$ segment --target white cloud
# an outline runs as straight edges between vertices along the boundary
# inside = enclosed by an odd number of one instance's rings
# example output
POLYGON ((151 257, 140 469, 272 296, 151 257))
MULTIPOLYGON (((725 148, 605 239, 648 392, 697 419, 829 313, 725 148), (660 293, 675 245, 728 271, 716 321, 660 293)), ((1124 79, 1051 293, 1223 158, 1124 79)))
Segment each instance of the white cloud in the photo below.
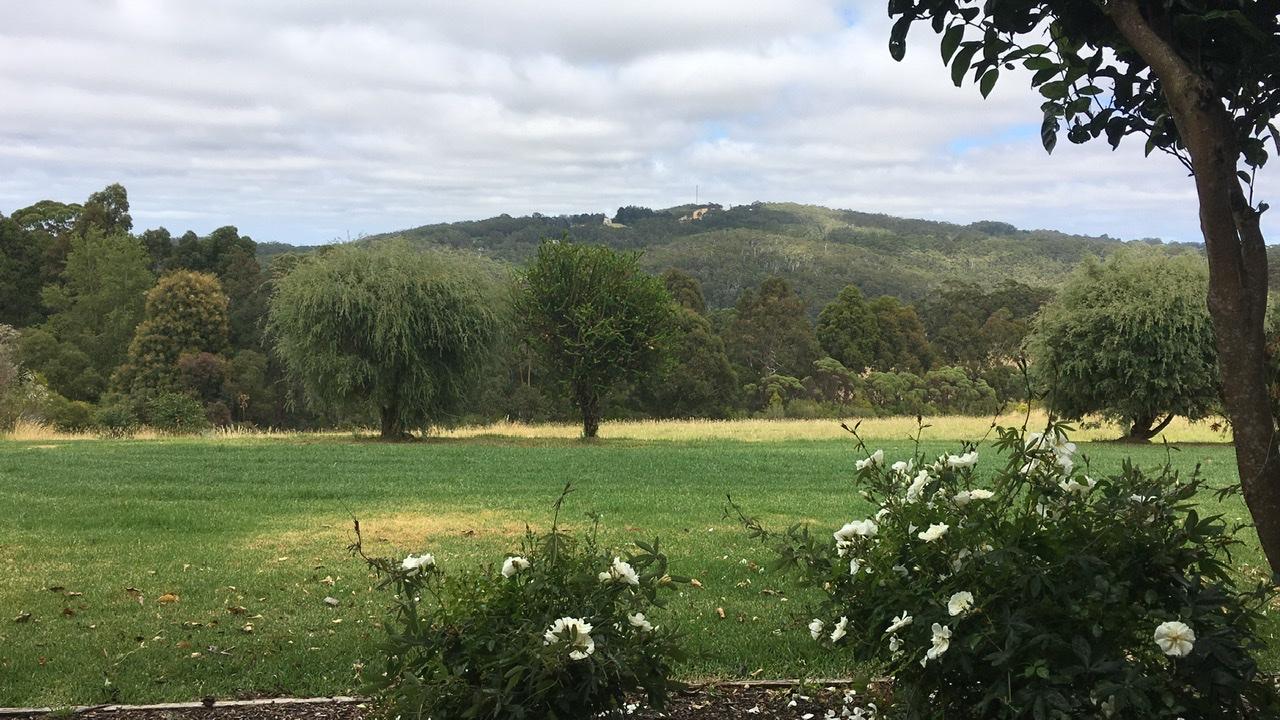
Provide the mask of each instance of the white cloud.
POLYGON ((717 201, 790 200, 960 221, 1001 218, 1025 227, 1196 240, 1197 226, 1190 180, 1167 158, 1142 159, 1140 149, 1063 145, 1048 158, 1025 127, 1037 123, 1038 101, 1021 77, 1007 77, 986 102, 970 87, 954 89, 937 56, 937 40, 921 28, 912 34, 905 63, 890 60, 882 1, 772 0, 758 3, 619 0, 607 3, 513 0, 354 3, 327 0, 197 3, 127 0, 111 3, 84 0, 0 8, 0 212, 48 197, 77 201, 110 181, 129 187, 137 225, 204 232, 230 222, 259 239, 314 243, 344 235, 501 213, 603 211, 625 204, 669 205, 690 200, 694 185, 717 201))

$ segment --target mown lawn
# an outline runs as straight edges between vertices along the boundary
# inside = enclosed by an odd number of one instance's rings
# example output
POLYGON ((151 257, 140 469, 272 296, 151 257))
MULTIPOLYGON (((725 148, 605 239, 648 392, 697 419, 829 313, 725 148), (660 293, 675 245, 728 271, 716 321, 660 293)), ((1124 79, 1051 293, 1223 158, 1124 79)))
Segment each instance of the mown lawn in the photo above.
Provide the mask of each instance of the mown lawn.
MULTIPOLYGON (((607 440, 588 446, 571 440, 476 438, 389 445, 330 437, 264 439, 0 441, 0 609, 0 706, 138 702, 268 694, 321 695, 353 692, 360 686, 360 662, 374 657, 385 597, 373 590, 371 577, 346 553, 352 516, 360 519, 375 552, 431 551, 446 568, 500 561, 521 539, 525 522, 545 527, 552 502, 566 480, 577 486, 566 513, 583 525, 586 511, 602 512, 612 542, 660 535, 677 572, 697 577, 704 587, 686 590, 669 608, 687 632, 694 658, 681 667, 684 677, 823 677, 849 674, 855 669, 814 647, 804 628, 806 595, 778 577, 752 569, 768 557, 722 514, 726 492, 776 527, 802 519, 833 527, 868 513, 849 482, 855 457, 849 441, 661 441, 607 440), (323 603, 326 595, 342 601, 336 609, 323 603)), ((1188 445, 1173 453, 1174 464, 1189 470, 1199 462, 1216 486, 1234 481, 1233 451, 1225 445, 1188 445)), ((1127 454, 1146 466, 1164 461, 1164 448, 1092 444, 1081 448, 1095 466, 1116 467, 1127 454)), ((881 442, 891 459, 910 453, 909 442, 881 442)), ((1235 500, 1217 509, 1243 521, 1243 506, 1235 500)), ((1251 544, 1239 564, 1261 565, 1261 556, 1251 544)), ((930 442, 930 453, 955 446, 930 442)))

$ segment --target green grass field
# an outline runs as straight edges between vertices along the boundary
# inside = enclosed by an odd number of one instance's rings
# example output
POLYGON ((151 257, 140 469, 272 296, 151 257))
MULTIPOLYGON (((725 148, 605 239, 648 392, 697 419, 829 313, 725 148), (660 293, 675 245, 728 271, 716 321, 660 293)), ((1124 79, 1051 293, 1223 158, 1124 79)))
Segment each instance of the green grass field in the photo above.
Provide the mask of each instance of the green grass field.
MULTIPOLYGON (((853 450, 850 441, 608 440, 588 445, 561 439, 497 438, 449 439, 394 445, 331 437, 317 438, 0 441, 0 502, 5 520, 0 555, 0 706, 138 702, 270 694, 322 695, 352 692, 359 687, 360 661, 373 659, 386 598, 372 588, 372 578, 346 551, 351 517, 359 517, 374 552, 432 551, 446 568, 501 561, 504 551, 517 547, 526 522, 545 527, 552 502, 566 480, 577 486, 566 513, 583 524, 586 511, 602 512, 611 542, 661 536, 677 572, 697 577, 704 587, 686 589, 669 607, 687 632, 694 658, 682 667, 684 677, 812 677, 848 674, 854 670, 815 648, 804 629, 806 596, 782 579, 744 564, 768 559, 721 511, 726 492, 776 527, 801 519, 833 527, 868 511, 851 489, 853 450), (336 609, 323 603, 326 595, 342 601, 336 609)), ((1229 445, 1183 445, 1172 460, 1188 470, 1200 462, 1216 486, 1234 482, 1234 458, 1229 445)), ((1148 466, 1163 462, 1165 449, 1096 443, 1081 446, 1096 467, 1115 468, 1127 454, 1148 466)), ((909 442, 881 442, 891 459, 907 455, 909 442)), ((1243 505, 1235 501, 1218 509, 1234 519, 1245 520, 1243 505)), ((1261 557, 1252 544, 1237 562, 1257 566, 1261 557)), ((932 442, 925 449, 937 452, 955 445, 932 442)))

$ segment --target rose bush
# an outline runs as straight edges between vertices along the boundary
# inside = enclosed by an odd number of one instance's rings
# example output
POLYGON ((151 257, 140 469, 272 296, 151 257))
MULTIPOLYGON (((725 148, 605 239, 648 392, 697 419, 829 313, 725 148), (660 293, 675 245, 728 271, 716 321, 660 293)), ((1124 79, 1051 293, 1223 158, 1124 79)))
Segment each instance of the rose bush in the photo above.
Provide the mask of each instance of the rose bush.
POLYGON ((858 440, 857 482, 875 511, 832 532, 812 533, 806 524, 774 534, 737 510, 750 533, 777 547, 780 567, 796 571, 825 595, 808 629, 814 640, 875 665, 893 678, 893 713, 906 718, 1251 718, 1273 716, 1277 707, 1271 686, 1259 678, 1255 654, 1261 647, 1258 620, 1272 594, 1269 585, 1247 587, 1231 566, 1231 553, 1241 542, 1220 515, 1200 516, 1196 496, 1210 492, 1197 472, 1183 477, 1168 465, 1150 474, 1126 463, 1119 473, 1105 476, 1088 472, 1062 424, 1038 434, 999 428, 993 447, 928 458, 919 452, 893 463, 858 440))
POLYGON ((688 579, 668 575, 668 562, 656 539, 651 543, 637 542, 630 552, 617 553, 599 545, 597 522, 582 539, 562 530, 556 520, 544 536, 527 532, 519 553, 508 556, 498 567, 447 573, 442 561, 430 554, 408 555, 402 559, 365 557, 358 536, 353 548, 395 593, 383 653, 383 671, 371 688, 391 718, 586 718, 624 710, 630 694, 642 692, 651 706, 661 708, 674 682, 670 679, 671 663, 681 655, 678 634, 670 622, 655 623, 654 612, 663 606, 661 595, 688 579))

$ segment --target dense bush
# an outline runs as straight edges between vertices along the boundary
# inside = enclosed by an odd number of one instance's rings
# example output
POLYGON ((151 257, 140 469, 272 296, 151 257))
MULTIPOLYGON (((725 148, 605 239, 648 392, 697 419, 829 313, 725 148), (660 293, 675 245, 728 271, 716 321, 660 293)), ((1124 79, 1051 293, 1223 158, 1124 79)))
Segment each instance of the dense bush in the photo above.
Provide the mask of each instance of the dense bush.
POLYGON ((1254 655, 1262 646, 1258 620, 1272 592, 1267 588, 1243 589, 1231 567, 1229 554, 1239 543, 1220 515, 1200 517, 1195 496, 1206 489, 1200 476, 1181 477, 1167 465, 1152 475, 1126 464, 1120 473, 1106 477, 1085 475, 1061 426, 1051 426, 1041 435, 1001 429, 993 451, 980 452, 994 475, 983 484, 976 473, 978 449, 931 459, 921 454, 890 464, 879 450, 858 462, 858 482, 876 511, 872 517, 848 523, 829 536, 798 525, 776 536, 744 517, 752 534, 775 541, 782 566, 795 569, 827 596, 809 630, 817 641, 879 666, 894 678, 895 711, 904 718, 1255 718, 1275 710, 1273 691, 1259 677, 1254 655))
POLYGON ((118 396, 104 397, 102 403, 96 410, 94 416, 94 424, 103 435, 116 438, 127 437, 133 434, 140 424, 138 417, 126 399, 118 396))
MULTIPOLYGON (((364 558, 396 594, 383 655, 385 667, 372 688, 386 705, 388 716, 417 720, 433 718, 588 718, 625 708, 629 693, 644 691, 650 704, 660 709, 671 687, 671 662, 679 655, 677 633, 669 623, 654 624, 653 608, 661 606, 660 594, 684 579, 667 575, 667 560, 657 545, 637 542, 635 551, 621 556, 599 545, 595 527, 583 539, 575 538, 554 524, 546 535, 527 534, 519 554, 508 557, 501 566, 447 574, 432 555, 411 555, 399 560, 364 558)), ((358 538, 354 549, 363 556, 358 538)))
POLYGON ((178 434, 198 432, 207 428, 209 424, 205 409, 198 400, 185 393, 171 392, 160 392, 149 397, 145 402, 146 414, 145 419, 147 424, 159 431, 178 434))
POLYGON ((85 401, 70 400, 54 393, 50 393, 45 405, 44 416, 46 422, 61 431, 73 433, 87 431, 95 426, 95 406, 85 401))

